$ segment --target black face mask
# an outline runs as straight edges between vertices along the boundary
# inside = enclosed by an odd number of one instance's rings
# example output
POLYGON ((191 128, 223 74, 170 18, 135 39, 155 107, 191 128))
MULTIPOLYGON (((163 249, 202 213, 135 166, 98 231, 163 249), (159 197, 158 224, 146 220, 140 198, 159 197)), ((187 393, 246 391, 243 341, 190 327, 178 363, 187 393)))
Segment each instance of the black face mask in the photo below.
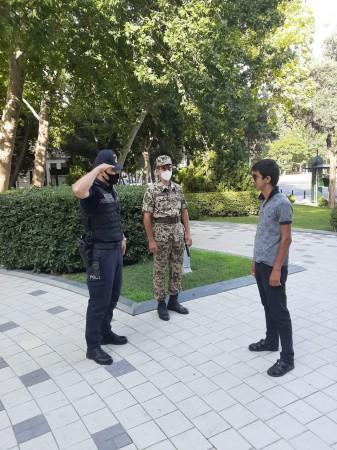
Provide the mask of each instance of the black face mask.
POLYGON ((109 173, 109 178, 108 182, 111 187, 112 187, 112 186, 117 184, 119 180, 119 174, 110 175, 109 173))

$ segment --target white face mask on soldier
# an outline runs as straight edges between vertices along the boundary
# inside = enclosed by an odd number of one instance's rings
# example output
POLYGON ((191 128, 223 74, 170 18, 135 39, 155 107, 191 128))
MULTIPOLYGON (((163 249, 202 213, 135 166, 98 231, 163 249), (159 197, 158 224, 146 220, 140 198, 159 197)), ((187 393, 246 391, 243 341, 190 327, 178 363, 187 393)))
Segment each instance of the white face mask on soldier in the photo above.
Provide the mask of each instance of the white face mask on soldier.
POLYGON ((166 170, 160 173, 161 178, 165 181, 170 181, 170 180, 172 176, 172 171, 170 170, 166 170))

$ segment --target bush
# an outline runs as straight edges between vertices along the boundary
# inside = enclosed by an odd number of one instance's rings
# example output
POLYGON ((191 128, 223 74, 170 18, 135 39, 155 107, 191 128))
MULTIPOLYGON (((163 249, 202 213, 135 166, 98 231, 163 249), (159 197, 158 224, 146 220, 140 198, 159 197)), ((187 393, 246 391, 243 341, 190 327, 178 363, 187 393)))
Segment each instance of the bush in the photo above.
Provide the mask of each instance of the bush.
POLYGON ((334 231, 337 231, 337 205, 336 207, 332 209, 330 219, 330 223, 332 226, 334 231))
POLYGON ((211 192, 216 190, 216 183, 210 177, 205 175, 203 167, 199 167, 189 166, 190 167, 180 169, 176 175, 177 184, 181 184, 184 192, 196 193, 199 192, 211 192))
POLYGON ((86 170, 82 167, 80 165, 76 165, 71 167, 70 166, 69 172, 66 178, 66 184, 71 185, 87 173, 87 170, 86 170))
MULTIPOLYGON (((56 188, 46 188, 9 191, 8 193, 0 195, 0 264, 10 269, 21 269, 52 273, 75 272, 83 269, 78 252, 77 239, 82 231, 79 213, 79 202, 73 195, 70 187, 62 187, 56 188)), ((128 241, 128 249, 124 260, 126 264, 134 263, 142 259, 147 253, 147 244, 143 230, 142 211, 142 202, 144 191, 143 186, 122 186, 118 188, 122 206, 122 213, 123 229, 128 241)))
POLYGON ((190 202, 188 204, 188 208, 189 218, 192 220, 199 220, 201 216, 200 208, 199 207, 196 203, 190 202))
POLYGON ((328 200, 323 197, 320 197, 318 202, 318 206, 323 207, 327 207, 328 205, 328 200))
POLYGON ((296 202, 296 196, 292 194, 291 194, 287 196, 290 202, 293 204, 296 202))
POLYGON ((259 202, 257 198, 257 194, 255 192, 243 191, 241 192, 217 192, 207 193, 187 194, 186 197, 189 205, 191 203, 198 206, 201 216, 245 216, 258 214, 259 208, 259 202))

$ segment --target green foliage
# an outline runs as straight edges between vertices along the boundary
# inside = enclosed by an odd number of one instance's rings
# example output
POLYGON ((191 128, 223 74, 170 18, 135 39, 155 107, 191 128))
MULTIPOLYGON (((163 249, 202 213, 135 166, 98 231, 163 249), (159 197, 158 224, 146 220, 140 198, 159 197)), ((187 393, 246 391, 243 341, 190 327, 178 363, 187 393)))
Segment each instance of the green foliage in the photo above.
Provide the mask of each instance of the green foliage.
POLYGON ((287 105, 283 108, 292 111, 306 94, 304 56, 311 36, 312 20, 301 0, 202 0, 184 1, 178 0, 150 2, 145 0, 135 2, 86 0, 44 0, 31 2, 6 0, 5 6, 0 6, 0 92, 3 92, 7 70, 7 54, 15 47, 24 49, 27 63, 27 78, 24 95, 37 110, 44 91, 50 91, 52 99, 50 141, 55 147, 64 144, 68 156, 81 155, 91 161, 92 152, 114 143, 122 150, 140 110, 147 111, 146 119, 139 131, 126 164, 127 170, 134 171, 142 165, 142 151, 150 146, 150 154, 169 150, 178 161, 183 149, 190 161, 198 153, 213 150, 217 156, 213 174, 193 174, 189 190, 246 190, 249 158, 260 152, 266 142, 275 136, 275 108, 281 103, 287 105))
POLYGON ((181 184, 185 192, 211 192, 216 190, 216 183, 214 171, 215 159, 216 156, 214 151, 208 151, 206 152, 198 152, 194 154, 193 161, 186 167, 179 170, 177 177, 179 184, 181 184))
POLYGON ((198 204, 193 202, 194 201, 189 201, 188 206, 188 211, 190 220, 199 220, 201 216, 201 212, 199 207, 198 204))
POLYGON ((323 45, 324 55, 327 58, 331 60, 337 61, 337 34, 332 34, 325 40, 323 45))
MULTIPOLYGON (((239 168, 244 160, 248 160, 246 137, 250 145, 269 134, 268 124, 260 125, 262 116, 267 117, 268 103, 259 96, 260 89, 272 76, 284 63, 294 56, 287 51, 293 42, 290 38, 279 48, 277 43, 271 42, 271 37, 278 27, 282 28, 285 13, 280 6, 284 3, 278 0, 260 1, 231 0, 227 2, 211 1, 188 1, 154 2, 150 9, 146 1, 134 2, 130 8, 121 0, 99 3, 99 23, 90 21, 89 35, 95 35, 95 42, 86 52, 87 37, 75 34, 70 47, 78 50, 78 42, 82 40, 81 57, 76 53, 69 63, 73 75, 69 80, 72 120, 79 118, 81 123, 92 120, 90 141, 99 144, 114 133, 121 148, 125 142, 131 126, 141 109, 148 111, 147 122, 140 130, 132 149, 131 159, 137 157, 147 144, 148 130, 162 150, 169 145, 177 154, 184 146, 191 157, 201 146, 203 152, 211 148, 222 154, 216 164, 221 167, 223 160, 227 168, 235 161, 235 170, 222 170, 228 182, 227 188, 238 188, 239 168), (100 29, 105 30, 110 20, 109 39, 104 39, 104 34, 100 29), (197 147, 193 145, 195 141, 203 143, 197 147)), ((221 170, 216 180, 221 180, 221 170)))
POLYGON ((75 165, 70 167, 69 172, 66 179, 66 184, 71 185, 83 176, 85 175, 87 171, 80 165, 75 165))
POLYGON ((296 196, 291 194, 287 196, 290 202, 293 204, 295 203, 297 198, 296 197, 296 196))
POLYGON ((200 174, 196 174, 192 168, 182 168, 177 175, 178 183, 182 185, 184 192, 210 192, 215 190, 215 184, 211 182, 209 178, 204 175, 200 174))
POLYGON ((188 204, 190 203, 197 205, 202 216, 245 216, 258 214, 259 207, 259 203, 255 192, 247 192, 243 191, 241 192, 217 192, 205 193, 187 194, 186 196, 188 204))
POLYGON ((312 119, 314 127, 323 132, 333 131, 336 127, 337 119, 337 61, 329 60, 313 68, 312 75, 315 82, 315 94, 313 100, 313 117, 312 119))
POLYGON ((317 150, 321 149, 323 145, 322 135, 316 134, 306 129, 300 124, 295 124, 290 130, 288 127, 281 131, 281 136, 269 145, 266 156, 269 158, 275 159, 283 171, 292 172, 299 171, 301 166, 307 166, 310 159, 315 155, 317 150))
POLYGON ((243 156, 238 153, 234 157, 229 150, 222 149, 217 152, 213 151, 199 152, 195 154, 192 161, 187 168, 180 169, 177 176, 178 182, 182 184, 184 191, 193 193, 202 192, 213 192, 217 191, 221 192, 233 190, 234 191, 242 191, 249 190, 251 186, 251 179, 250 170, 247 164, 240 158, 243 156))
POLYGON ((324 132, 326 135, 327 152, 329 161, 329 174, 331 182, 329 188, 329 206, 334 208, 335 202, 336 178, 336 168, 337 152, 336 141, 337 119, 337 59, 333 54, 335 44, 337 37, 332 36, 328 44, 327 53, 326 57, 331 58, 316 66, 312 72, 312 76, 315 83, 315 87, 312 105, 312 113, 311 122, 314 128, 320 132, 324 132))
POLYGON ((267 89, 270 105, 269 123, 273 128, 273 133, 269 139, 269 144, 262 150, 263 155, 276 160, 283 171, 299 171, 302 165, 307 165, 308 160, 322 147, 321 138, 307 129, 312 102, 314 83, 310 73, 312 64, 312 41, 314 33, 314 19, 312 11, 306 3, 301 0, 283 1, 279 8, 283 11, 285 20, 282 26, 278 28, 271 37, 272 45, 287 56, 280 66, 272 72, 267 89))
POLYGON ((144 193, 146 188, 143 186, 118 186, 117 190, 119 195, 122 208, 122 218, 123 230, 127 240, 128 249, 124 261, 127 264, 132 264, 143 259, 148 255, 147 248, 147 239, 144 231, 142 206, 144 193))
POLYGON ((243 157, 232 155, 230 151, 224 153, 228 155, 226 158, 221 151, 217 155, 218 164, 216 167, 216 179, 218 180, 217 187, 217 191, 246 191, 252 189, 251 174, 250 167, 243 157))
MULTIPOLYGON (((23 269, 50 273, 75 272, 83 269, 78 252, 77 239, 80 235, 82 230, 79 212, 79 202, 68 187, 8 191, 6 194, 0 194, 0 264, 11 269, 23 269)), ((144 192, 144 187, 119 186, 118 191, 121 198, 123 230, 127 238, 128 249, 124 260, 126 264, 140 261, 147 253, 147 245, 143 229, 142 216, 142 200, 144 192)))
POLYGON ((330 224, 332 225, 334 231, 337 231, 337 206, 331 210, 330 220, 330 224))
POLYGON ((323 196, 319 198, 318 202, 318 206, 321 207, 327 207, 328 205, 328 201, 329 200, 325 199, 323 196))
POLYGON ((80 270, 82 266, 79 259, 76 242, 76 238, 80 235, 81 226, 80 225, 78 203, 74 198, 70 189, 55 189, 48 188, 44 189, 18 190, 0 196, 0 263, 9 269, 25 269, 44 272, 68 272, 80 270))
POLYGON ((273 110, 276 111, 277 116, 290 126, 295 122, 293 121, 311 108, 313 84, 310 74, 310 70, 312 51, 312 41, 314 34, 315 24, 312 10, 306 3, 301 0, 283 1, 279 7, 282 11, 285 19, 283 25, 277 28, 270 38, 272 45, 278 52, 278 61, 281 62, 280 67, 274 67, 270 78, 268 87, 271 94, 271 102, 273 110), (283 58, 279 55, 283 52, 283 58))

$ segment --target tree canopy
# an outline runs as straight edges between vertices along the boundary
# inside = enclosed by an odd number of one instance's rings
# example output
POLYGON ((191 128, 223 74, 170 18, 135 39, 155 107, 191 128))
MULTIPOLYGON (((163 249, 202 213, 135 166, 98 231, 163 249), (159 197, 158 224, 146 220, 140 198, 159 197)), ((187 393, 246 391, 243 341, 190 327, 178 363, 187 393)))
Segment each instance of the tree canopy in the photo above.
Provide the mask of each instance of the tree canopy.
POLYGON ((0 7, 0 102, 3 108, 2 127, 11 122, 11 133, 4 133, 0 140, 1 190, 5 189, 9 182, 8 173, 17 174, 17 162, 23 160, 12 156, 18 154, 23 130, 16 134, 19 124, 28 127, 27 116, 40 118, 36 139, 35 156, 43 159, 48 148, 61 147, 70 157, 69 163, 87 170, 98 149, 108 146, 114 146, 130 172, 145 166, 146 160, 153 161, 158 152, 170 153, 177 164, 184 157, 189 161, 197 160, 202 153, 214 155, 214 181, 229 189, 240 189, 245 181, 250 161, 261 154, 267 142, 278 136, 280 116, 287 123, 306 102, 309 88, 306 62, 312 31, 312 17, 300 0, 173 0, 169 2, 161 0, 45 0, 41 1, 5 0, 0 7), (22 67, 7 68, 16 51, 23 52, 22 67), (21 88, 15 91, 8 89, 18 77, 20 69, 21 88), (15 95, 19 102, 10 102, 15 95))

